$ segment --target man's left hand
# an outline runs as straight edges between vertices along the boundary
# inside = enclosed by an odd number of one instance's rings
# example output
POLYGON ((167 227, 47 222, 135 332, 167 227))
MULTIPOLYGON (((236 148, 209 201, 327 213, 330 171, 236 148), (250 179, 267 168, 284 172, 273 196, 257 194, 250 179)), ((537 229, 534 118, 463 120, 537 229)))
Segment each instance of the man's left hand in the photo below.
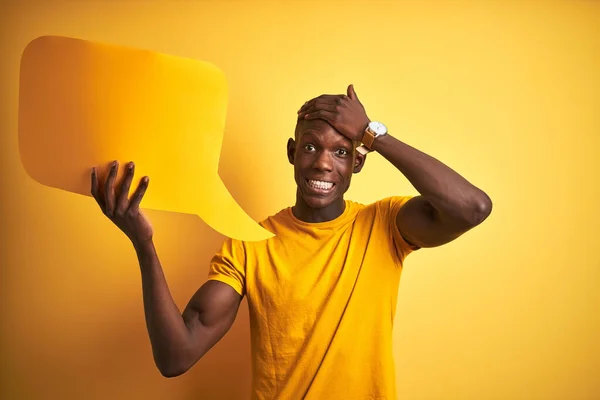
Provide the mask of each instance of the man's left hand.
POLYGON ((351 140, 361 142, 364 132, 370 121, 354 90, 353 84, 348 86, 347 95, 322 95, 311 100, 304 104, 298 112, 299 118, 310 119, 323 119, 333 126, 336 130, 351 140))

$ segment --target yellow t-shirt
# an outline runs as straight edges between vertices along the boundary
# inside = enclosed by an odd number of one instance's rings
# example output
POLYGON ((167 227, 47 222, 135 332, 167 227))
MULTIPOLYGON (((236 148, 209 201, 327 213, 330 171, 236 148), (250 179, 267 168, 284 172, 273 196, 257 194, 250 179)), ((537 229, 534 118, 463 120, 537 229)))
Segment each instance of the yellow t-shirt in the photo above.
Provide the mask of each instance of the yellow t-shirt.
POLYGON ((390 197, 366 206, 346 199, 344 213, 334 220, 320 223, 302 222, 294 216, 290 206, 260 224, 277 236, 264 241, 250 242, 227 239, 210 264, 209 279, 224 282, 247 298, 250 313, 252 366, 252 400, 277 400, 298 399, 391 400, 396 398, 395 375, 392 348, 392 331, 403 260, 413 250, 403 239, 396 226, 396 213, 410 197, 390 197))

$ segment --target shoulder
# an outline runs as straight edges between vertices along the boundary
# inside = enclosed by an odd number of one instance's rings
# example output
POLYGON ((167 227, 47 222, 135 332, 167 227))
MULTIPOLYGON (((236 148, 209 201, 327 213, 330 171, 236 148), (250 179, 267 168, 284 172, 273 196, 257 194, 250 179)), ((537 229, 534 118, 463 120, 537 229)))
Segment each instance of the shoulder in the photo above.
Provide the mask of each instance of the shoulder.
POLYGON ((225 239, 225 243, 230 243, 230 245, 239 249, 243 249, 246 253, 263 247, 273 241, 278 239, 280 234, 288 230, 290 225, 289 218, 289 212, 290 206, 268 216, 263 219, 258 221, 258 224, 265 229, 275 235, 271 238, 257 241, 250 241, 237 239, 233 239, 228 237, 225 239))
POLYGON ((405 196, 392 196, 381 199, 369 204, 362 206, 359 211, 359 214, 367 216, 378 217, 386 219, 395 219, 398 212, 413 196, 407 195, 405 196))
POLYGON ((274 214, 270 215, 259 222, 259 225, 273 233, 280 224, 285 223, 289 220, 290 206, 282 209, 274 214))

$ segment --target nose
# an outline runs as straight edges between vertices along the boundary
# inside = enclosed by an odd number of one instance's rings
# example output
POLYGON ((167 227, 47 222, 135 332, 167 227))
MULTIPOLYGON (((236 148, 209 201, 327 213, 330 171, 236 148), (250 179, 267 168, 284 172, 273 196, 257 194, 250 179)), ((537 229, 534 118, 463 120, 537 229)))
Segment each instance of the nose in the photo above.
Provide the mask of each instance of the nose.
POLYGON ((316 154, 315 160, 314 158, 313 168, 314 168, 320 171, 332 171, 333 168, 332 163, 331 155, 326 151, 321 151, 316 154))

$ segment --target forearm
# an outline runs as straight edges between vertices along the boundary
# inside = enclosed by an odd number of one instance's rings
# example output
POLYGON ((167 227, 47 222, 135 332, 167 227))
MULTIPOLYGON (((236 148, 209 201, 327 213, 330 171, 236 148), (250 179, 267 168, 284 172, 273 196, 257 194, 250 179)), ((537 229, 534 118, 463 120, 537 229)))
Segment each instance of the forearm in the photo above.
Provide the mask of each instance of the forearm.
POLYGON ((144 309, 147 328, 151 342, 155 363, 164 376, 175 376, 184 372, 191 352, 191 335, 178 308, 171 295, 158 257, 153 242, 142 244, 134 244, 141 271, 144 309))
POLYGON ((373 145, 373 149, 394 165, 411 183, 415 188, 434 208, 438 212, 439 217, 464 222, 470 225, 477 225, 488 214, 491 207, 491 201, 487 195, 456 172, 438 160, 410 146, 391 136, 387 135, 377 139, 373 145))

